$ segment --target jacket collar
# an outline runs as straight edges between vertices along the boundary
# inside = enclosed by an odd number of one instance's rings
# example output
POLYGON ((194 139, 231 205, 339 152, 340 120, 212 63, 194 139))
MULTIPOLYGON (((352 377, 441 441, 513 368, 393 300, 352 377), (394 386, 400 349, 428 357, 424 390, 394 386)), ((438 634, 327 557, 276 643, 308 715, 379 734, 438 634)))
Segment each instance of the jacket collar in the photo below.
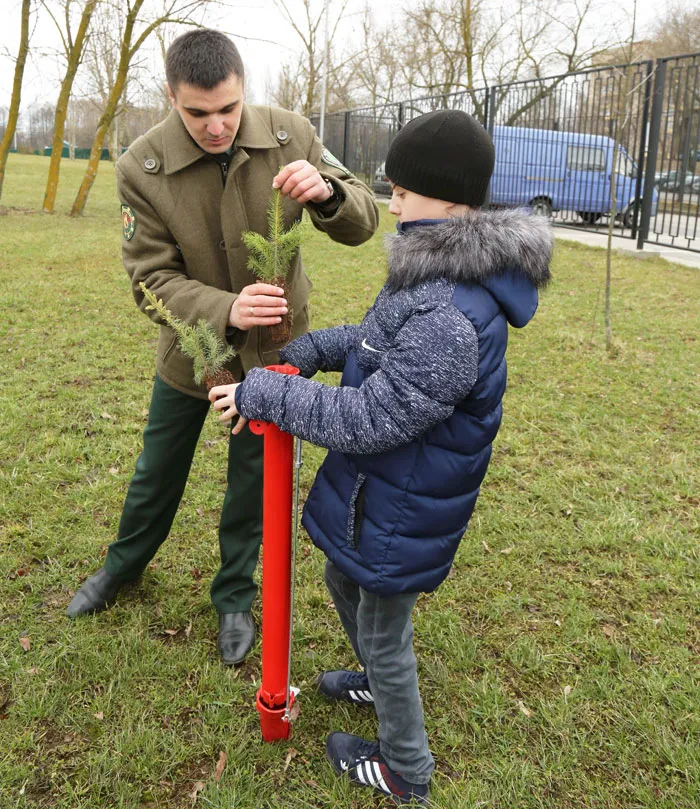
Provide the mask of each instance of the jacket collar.
POLYGON ((498 210, 494 211, 476 211, 466 216, 443 220, 421 220, 403 223, 399 236, 388 236, 388 286, 393 291, 440 279, 458 283, 480 283, 507 270, 515 270, 522 274, 536 287, 545 286, 550 276, 549 265, 553 243, 551 223, 543 217, 527 214, 520 210, 498 210))
MULTIPOLYGON (((187 131, 178 112, 173 108, 164 122, 164 168, 166 175, 175 174, 208 154, 196 144, 187 131)), ((279 143, 267 125, 258 110, 244 103, 239 130, 234 142, 236 147, 262 149, 279 148, 279 143)))
POLYGON ((396 226, 397 233, 401 235, 417 227, 424 227, 443 223, 449 220, 445 219, 421 219, 417 220, 413 220, 404 222, 397 221, 396 226))

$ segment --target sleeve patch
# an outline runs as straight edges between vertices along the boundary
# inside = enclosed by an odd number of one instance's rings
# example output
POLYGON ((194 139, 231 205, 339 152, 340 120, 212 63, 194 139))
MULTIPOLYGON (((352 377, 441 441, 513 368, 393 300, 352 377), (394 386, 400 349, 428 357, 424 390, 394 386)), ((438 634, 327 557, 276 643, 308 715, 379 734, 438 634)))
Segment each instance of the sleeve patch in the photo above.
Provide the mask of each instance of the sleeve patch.
POLYGON ((350 171, 330 152, 327 148, 323 147, 322 152, 322 162, 326 164, 342 171, 348 176, 352 176, 350 171))
POLYGON ((131 240, 133 237, 135 232, 136 224, 135 214, 129 205, 121 204, 121 210, 123 230, 123 235, 126 240, 131 240))

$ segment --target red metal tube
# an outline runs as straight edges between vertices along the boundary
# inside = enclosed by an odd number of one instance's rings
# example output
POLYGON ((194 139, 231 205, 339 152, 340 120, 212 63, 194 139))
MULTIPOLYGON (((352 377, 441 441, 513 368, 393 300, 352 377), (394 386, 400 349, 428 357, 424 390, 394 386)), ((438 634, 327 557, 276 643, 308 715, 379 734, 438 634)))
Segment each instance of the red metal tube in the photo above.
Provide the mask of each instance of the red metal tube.
MULTIPOLYGON (((259 712, 263 739, 268 742, 289 738, 291 723, 283 717, 295 698, 290 692, 288 700, 291 605, 291 540, 293 473, 293 436, 280 430, 276 425, 260 421, 250 421, 251 432, 264 436, 263 476, 262 609, 262 684, 256 696, 256 707, 259 712)), ((299 374, 298 368, 288 365, 267 366, 267 370, 292 375, 299 374)))

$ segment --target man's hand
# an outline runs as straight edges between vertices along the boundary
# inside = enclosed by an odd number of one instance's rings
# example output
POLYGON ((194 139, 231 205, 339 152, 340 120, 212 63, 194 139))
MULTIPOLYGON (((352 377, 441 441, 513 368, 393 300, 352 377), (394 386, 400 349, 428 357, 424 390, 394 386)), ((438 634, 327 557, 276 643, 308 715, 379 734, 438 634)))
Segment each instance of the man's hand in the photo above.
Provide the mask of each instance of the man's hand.
POLYGON ((281 322, 282 315, 288 313, 287 302, 283 297, 285 291, 279 287, 263 283, 258 283, 244 287, 231 307, 228 322, 230 326, 246 331, 256 326, 270 326, 281 322))
POLYGON ((239 383, 228 385, 223 385, 214 387, 209 391, 208 398, 213 404, 214 409, 218 411, 223 411, 218 419, 222 422, 226 422, 231 420, 234 416, 239 415, 238 420, 232 430, 233 435, 240 433, 247 423, 247 420, 239 414, 235 404, 235 394, 239 383))
POLYGON ((279 188, 282 194, 291 198, 302 204, 309 202, 316 203, 323 203, 332 196, 332 192, 327 183, 321 176, 316 167, 304 160, 298 160, 286 165, 273 180, 273 188, 279 188))

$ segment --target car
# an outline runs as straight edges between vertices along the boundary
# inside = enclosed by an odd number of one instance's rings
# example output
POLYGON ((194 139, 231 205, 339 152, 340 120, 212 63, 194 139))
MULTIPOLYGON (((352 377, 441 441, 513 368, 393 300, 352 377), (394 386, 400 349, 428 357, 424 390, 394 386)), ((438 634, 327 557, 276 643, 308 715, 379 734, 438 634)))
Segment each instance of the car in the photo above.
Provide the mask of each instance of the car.
MULTIPOLYGON (((630 227, 633 221, 638 172, 636 163, 623 147, 609 137, 579 132, 496 125, 493 131, 496 160, 490 188, 491 205, 506 207, 528 206, 534 213, 549 217, 556 211, 576 211, 585 224, 592 225, 612 210, 610 179, 614 170, 616 181, 616 206, 625 227, 630 227)), ((652 209, 654 216, 659 195, 654 191, 652 209)))
MULTIPOLYGON (((662 191, 673 192, 678 192, 681 188, 681 183, 680 178, 681 172, 673 170, 665 172, 660 175, 655 175, 655 184, 658 189, 662 191)), ((694 176, 691 172, 685 173, 685 180, 682 185, 687 188, 694 181, 694 176)))
POLYGON ((383 161, 377 168, 374 175, 374 180, 372 184, 372 189, 375 194, 380 195, 391 196, 392 192, 391 184, 389 179, 385 173, 385 164, 383 161))

